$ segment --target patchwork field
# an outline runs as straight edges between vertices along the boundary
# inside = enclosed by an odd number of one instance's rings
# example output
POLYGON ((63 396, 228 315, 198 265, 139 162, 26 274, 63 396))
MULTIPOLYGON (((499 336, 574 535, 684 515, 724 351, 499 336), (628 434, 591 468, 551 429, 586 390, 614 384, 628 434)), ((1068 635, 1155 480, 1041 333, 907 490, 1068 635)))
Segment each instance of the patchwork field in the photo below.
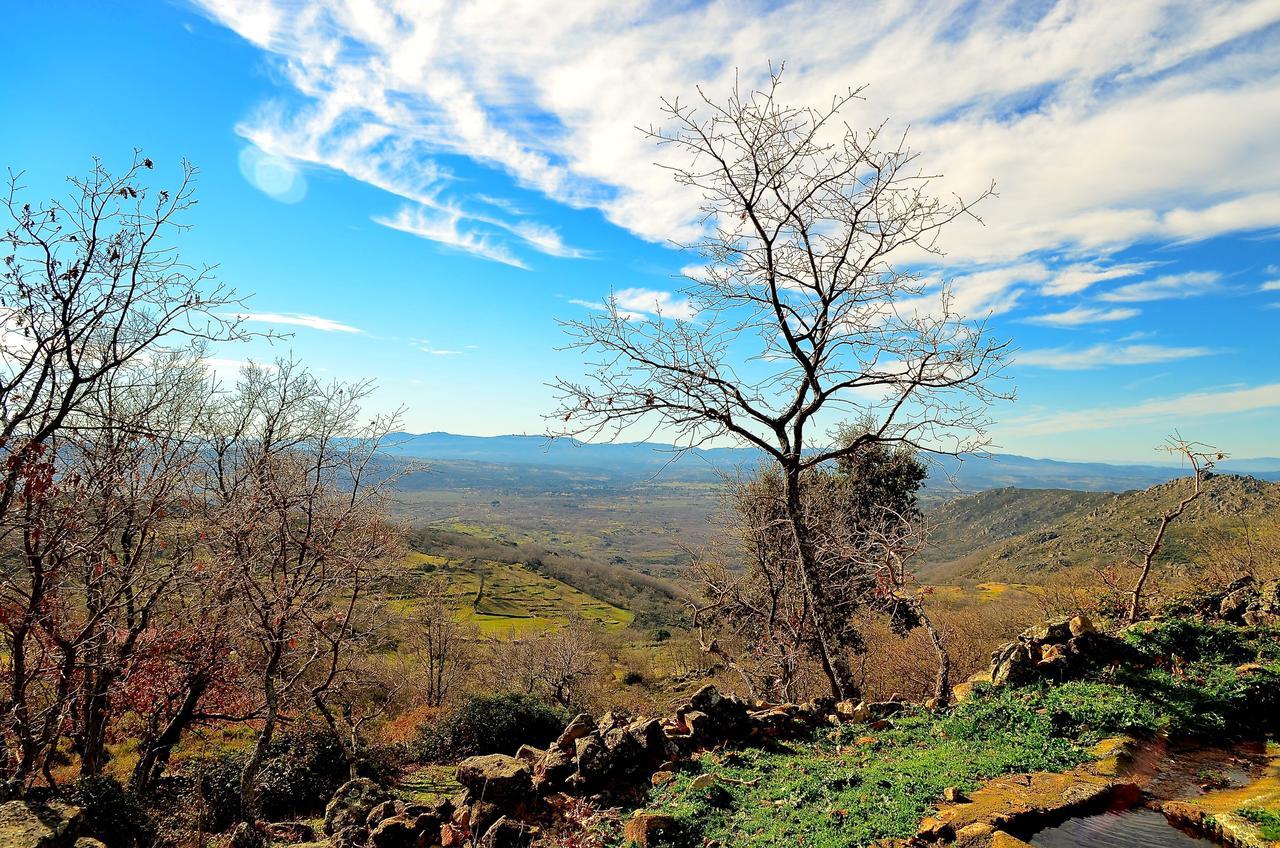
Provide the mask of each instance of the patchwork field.
MULTIPOLYGON (((424 578, 440 578, 446 586, 449 604, 458 620, 473 624, 487 634, 528 633, 565 625, 575 615, 612 629, 625 628, 634 619, 631 612, 603 601, 551 577, 540 574, 522 565, 492 561, 455 562, 436 555, 413 552, 408 555, 407 566, 424 578)), ((410 610, 421 601, 412 596, 394 602, 399 609, 410 610)))

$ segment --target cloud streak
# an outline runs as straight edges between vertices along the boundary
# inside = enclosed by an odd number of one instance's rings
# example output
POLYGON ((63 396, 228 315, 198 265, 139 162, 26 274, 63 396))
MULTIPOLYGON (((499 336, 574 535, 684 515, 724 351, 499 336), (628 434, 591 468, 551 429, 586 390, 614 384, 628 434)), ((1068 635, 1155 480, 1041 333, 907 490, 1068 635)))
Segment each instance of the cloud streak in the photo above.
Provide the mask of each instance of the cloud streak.
MULTIPOLYGON (((971 195, 995 177, 1002 197, 982 211, 988 226, 960 223, 946 241, 951 264, 1000 264, 1040 250, 1067 257, 1110 253, 1145 240, 1182 241, 1280 226, 1280 145, 1260 144, 1280 121, 1280 71, 1275 64, 1280 8, 1272 1, 1112 4, 975 4, 954 0, 878 5, 851 16, 839 2, 614 3, 591 0, 552 10, 540 3, 446 6, 317 0, 301 15, 288 0, 197 0, 208 14, 272 56, 288 89, 241 124, 240 133, 270 155, 331 167, 399 196, 429 204, 448 191, 453 207, 467 209, 456 228, 419 228, 419 235, 457 246, 454 230, 481 229, 483 243, 568 256, 562 243, 495 207, 500 226, 477 218, 466 189, 437 163, 442 156, 460 155, 507 174, 512 184, 570 206, 599 209, 610 221, 644 238, 686 240, 700 231, 696 195, 678 188, 652 161, 668 161, 634 130, 655 120, 660 96, 691 95, 695 83, 716 94, 728 91, 737 74, 749 86, 761 80, 766 58, 791 58, 783 93, 792 103, 821 102, 852 84, 871 83, 870 101, 849 115, 853 125, 868 125, 889 114, 894 130, 909 125, 930 169, 949 175, 944 188, 971 195)), ((1125 265, 1046 280, 1045 292, 1066 295, 1126 274, 1125 265)), ((475 254, 506 262, 497 249, 475 254)))
POLYGON ((361 329, 335 320, 307 314, 295 313, 258 312, 241 314, 236 317, 246 321, 278 325, 303 327, 324 332, 336 332, 358 334, 365 333, 361 329))
POLYGON ((1120 344, 1103 343, 1080 349, 1062 348, 1043 349, 1020 352, 1014 358, 1015 364, 1058 370, 1091 370, 1111 366, 1129 366, 1168 362, 1211 355, 1215 352, 1212 348, 1198 346, 1182 347, 1136 344, 1120 344))

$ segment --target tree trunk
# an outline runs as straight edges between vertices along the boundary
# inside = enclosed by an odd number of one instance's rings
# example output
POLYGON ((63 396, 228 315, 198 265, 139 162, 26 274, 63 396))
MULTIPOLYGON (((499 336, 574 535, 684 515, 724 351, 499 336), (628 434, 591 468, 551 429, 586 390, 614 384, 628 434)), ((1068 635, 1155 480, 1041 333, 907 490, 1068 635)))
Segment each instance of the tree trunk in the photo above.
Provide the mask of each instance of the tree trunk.
POLYGON ((131 777, 131 788, 138 793, 149 791, 162 774, 167 765, 170 755, 194 717, 196 708, 208 685, 208 681, 202 677, 194 680, 189 684, 182 704, 161 732, 144 749, 131 777))
POLYGON ((826 594, 803 509, 799 469, 787 469, 784 475, 785 503, 788 519, 797 548, 798 562, 805 591, 809 598, 823 668, 831 686, 832 696, 839 701, 857 699, 860 693, 847 659, 847 653, 839 635, 841 630, 826 594))
POLYGON ((920 603, 918 611, 921 621, 929 636, 937 658, 938 668, 934 692, 934 697, 939 707, 945 707, 950 704, 951 696, 950 671, 951 664, 949 654, 942 636, 920 603))
POLYGON ((279 714, 279 695, 276 690, 275 676, 280 664, 281 655, 280 640, 273 644, 273 650, 263 674, 264 692, 264 706, 263 719, 252 752, 241 773, 240 781, 241 813, 242 820, 252 823, 257 821, 260 813, 260 801, 257 784, 258 776, 273 738, 279 714))

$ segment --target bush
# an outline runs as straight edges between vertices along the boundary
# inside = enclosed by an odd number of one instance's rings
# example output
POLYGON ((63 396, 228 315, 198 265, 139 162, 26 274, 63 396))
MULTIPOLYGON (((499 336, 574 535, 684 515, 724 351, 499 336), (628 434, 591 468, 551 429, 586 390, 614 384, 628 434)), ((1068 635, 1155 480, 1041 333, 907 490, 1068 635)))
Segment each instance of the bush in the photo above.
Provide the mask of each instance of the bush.
POLYGON ((425 727, 420 738, 420 758, 427 760, 456 760, 470 756, 496 753, 513 754, 522 743, 542 747, 550 744, 562 731, 569 717, 563 709, 533 696, 517 693, 471 696, 436 723, 425 727))
MULTIPOLYGON (((277 737, 270 746, 259 775, 259 793, 263 816, 271 821, 320 812, 336 790, 349 778, 349 766, 338 742, 327 728, 296 729, 277 737)), ((240 776, 248 757, 248 752, 236 752, 197 760, 192 769, 198 780, 199 795, 204 807, 204 828, 218 833, 233 824, 241 817, 240 776)), ((366 776, 385 782, 387 766, 378 761, 366 776)))
POLYGON ((137 796, 114 778, 99 776, 78 780, 68 792, 70 802, 81 808, 83 813, 82 828, 84 834, 100 840, 113 848, 129 848, 151 844, 155 834, 155 826, 150 814, 137 796))
POLYGON ((1242 817, 1258 826, 1264 840, 1275 842, 1280 840, 1280 812, 1259 808, 1243 808, 1237 811, 1242 817))
POLYGON ((1044 695, 1045 708, 1057 735, 1084 740, 1095 740, 1119 734, 1154 735, 1164 723, 1158 709, 1151 703, 1125 687, 1111 684, 1086 682, 1070 682, 1046 691, 1044 695))

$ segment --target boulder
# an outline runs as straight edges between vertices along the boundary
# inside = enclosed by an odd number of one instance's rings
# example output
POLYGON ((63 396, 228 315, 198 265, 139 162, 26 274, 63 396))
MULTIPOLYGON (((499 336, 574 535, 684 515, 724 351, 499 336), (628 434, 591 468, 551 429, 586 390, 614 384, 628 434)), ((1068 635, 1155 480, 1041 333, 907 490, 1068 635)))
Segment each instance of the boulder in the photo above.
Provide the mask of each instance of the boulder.
POLYGON ((415 848, 419 836, 425 829, 419 831, 415 821, 400 815, 383 820, 371 831, 369 837, 369 845, 373 848, 415 848))
POLYGON ((532 840, 533 835, 528 827, 522 823, 508 818, 504 816, 495 821, 484 833, 478 844, 479 848, 527 848, 532 840))
POLYGON ((360 829, 364 829, 371 811, 379 805, 391 799, 390 794, 376 783, 365 778, 356 778, 342 785, 334 794, 325 809, 324 824, 324 834, 333 835, 342 830, 354 827, 360 829))
POLYGON ((403 810, 403 803, 398 801, 389 799, 378 804, 371 809, 365 820, 366 826, 372 831, 382 821, 393 817, 403 810))
POLYGON ((13 800, 0 804, 0 848, 50 848, 71 842, 74 838, 82 817, 81 808, 56 802, 40 804, 17 800, 13 800))
POLYGON ((517 804, 530 794, 532 787, 532 773, 528 763, 515 757, 499 754, 469 757, 457 765, 456 778, 469 792, 471 797, 492 803, 507 806, 517 804))
POLYGON ((675 820, 669 815, 641 811, 636 813, 626 824, 624 830, 624 838, 642 848, 648 848, 669 837, 673 834, 676 828, 675 820))
POLYGON ((352 824, 335 830, 330 836, 329 841, 332 848, 364 848, 369 836, 368 828, 361 825, 352 824))
POLYGON ((567 752, 573 751, 578 740, 596 731, 596 723, 587 713, 580 713, 568 724, 555 743, 556 747, 567 752))

